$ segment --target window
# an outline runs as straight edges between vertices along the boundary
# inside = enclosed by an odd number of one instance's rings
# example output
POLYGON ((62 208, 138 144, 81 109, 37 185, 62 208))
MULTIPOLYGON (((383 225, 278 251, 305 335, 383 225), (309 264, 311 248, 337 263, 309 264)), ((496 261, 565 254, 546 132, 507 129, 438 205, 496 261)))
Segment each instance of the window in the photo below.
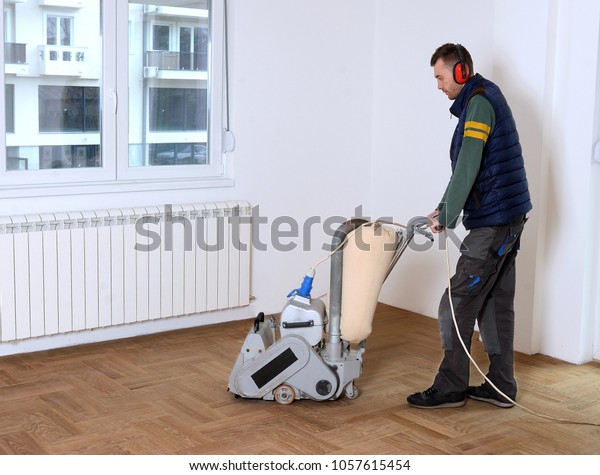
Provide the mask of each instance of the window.
POLYGON ((100 119, 99 100, 99 87, 60 86, 38 86, 39 98, 38 106, 39 116, 39 132, 98 132, 100 119))
POLYGON ((14 84, 6 84, 5 87, 5 127, 7 133, 14 133, 14 84))
POLYGON ((52 15, 48 15, 46 21, 46 44, 49 45, 72 46, 73 17, 65 17, 52 15))
POLYGON ((207 26, 199 27, 181 26, 179 34, 179 48, 181 60, 181 68, 186 69, 203 71, 207 71, 208 67, 208 53, 209 35, 207 26))
POLYGON ((154 24, 152 28, 152 40, 153 50, 164 51, 169 51, 170 47, 170 26, 168 25, 154 24))
POLYGON ((149 92, 150 98, 150 122, 149 127, 151 132, 156 131, 206 131, 207 127, 207 98, 206 89, 164 88, 151 88, 149 92))
POLYGON ((54 0, 50 2, 23 2, 16 8, 13 2, 4 2, 4 86, 0 91, 5 107, 4 123, 0 123, 0 146, 7 152, 0 155, 0 187, 13 186, 74 184, 88 182, 106 184, 155 182, 159 180, 192 180, 223 177, 222 117, 223 21, 224 0, 129 0, 91 0, 84 2, 54 0), (35 24, 43 26, 44 32, 35 31, 35 24), (41 46, 37 40, 43 35, 46 39, 41 46), (18 37, 21 43, 11 42, 18 37))

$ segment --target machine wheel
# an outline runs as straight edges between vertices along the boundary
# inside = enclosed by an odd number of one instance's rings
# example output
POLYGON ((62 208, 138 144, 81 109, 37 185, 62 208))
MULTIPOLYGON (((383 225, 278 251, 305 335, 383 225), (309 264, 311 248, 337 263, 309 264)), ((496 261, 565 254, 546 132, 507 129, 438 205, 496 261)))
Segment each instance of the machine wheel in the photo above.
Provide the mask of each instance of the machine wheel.
POLYGON ((350 399, 354 399, 358 397, 359 393, 357 388, 351 383, 350 384, 346 386, 345 391, 346 397, 350 399))
POLYGON ((295 391, 291 386, 287 385, 282 385, 274 390, 274 398, 276 402, 280 404, 287 405, 291 404, 295 399, 295 391))

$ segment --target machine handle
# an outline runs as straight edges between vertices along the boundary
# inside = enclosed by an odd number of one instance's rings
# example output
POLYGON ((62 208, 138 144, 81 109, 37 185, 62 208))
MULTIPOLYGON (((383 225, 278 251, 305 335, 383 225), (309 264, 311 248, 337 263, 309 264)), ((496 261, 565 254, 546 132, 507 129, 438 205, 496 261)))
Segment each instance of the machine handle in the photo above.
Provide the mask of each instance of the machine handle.
POLYGON ((431 241, 433 242, 434 240, 433 236, 428 230, 429 225, 431 224, 431 220, 427 217, 418 216, 410 220, 407 225, 407 240, 411 240, 415 233, 421 234, 431 241))
POLYGON ((310 327, 314 326, 314 321, 312 320, 308 320, 310 321, 298 322, 284 322, 282 323, 282 327, 287 329, 290 328, 301 328, 310 327))
POLYGON ((254 321, 254 333, 256 333, 259 331, 259 327, 260 323, 264 322, 264 312, 260 312, 257 316, 254 321))

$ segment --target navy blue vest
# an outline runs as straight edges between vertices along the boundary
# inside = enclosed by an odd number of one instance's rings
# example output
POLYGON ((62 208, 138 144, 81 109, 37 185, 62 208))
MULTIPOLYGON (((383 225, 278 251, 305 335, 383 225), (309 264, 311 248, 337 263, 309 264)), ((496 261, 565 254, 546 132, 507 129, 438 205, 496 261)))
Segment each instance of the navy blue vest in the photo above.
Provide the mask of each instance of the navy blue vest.
POLYGON ((488 226, 498 226, 507 224, 519 216, 528 213, 532 208, 520 142, 514 119, 511 110, 498 86, 476 73, 465 85, 453 104, 449 111, 459 119, 452 139, 450 153, 453 172, 455 167, 462 142, 468 101, 475 95, 481 94, 489 100, 495 112, 496 122, 484 149, 481 166, 470 197, 465 204, 463 223, 466 229, 488 226))

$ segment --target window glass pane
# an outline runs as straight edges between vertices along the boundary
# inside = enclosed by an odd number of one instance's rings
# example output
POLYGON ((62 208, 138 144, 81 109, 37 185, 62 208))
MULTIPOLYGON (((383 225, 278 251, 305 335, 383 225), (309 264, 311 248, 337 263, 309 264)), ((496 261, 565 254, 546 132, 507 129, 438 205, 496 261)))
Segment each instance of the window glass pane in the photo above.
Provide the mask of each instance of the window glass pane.
POLYGON ((205 131, 207 127, 207 116, 206 105, 207 101, 205 89, 165 88, 150 88, 149 92, 150 106, 150 121, 149 128, 151 132, 164 131, 205 131))
POLYGON ((192 65, 192 29, 188 27, 181 27, 180 30, 179 48, 180 52, 180 68, 186 70, 190 70, 192 65))
POLYGON ((99 110, 99 87, 59 86, 38 86, 39 100, 39 132, 98 132, 100 123, 99 110))
POLYGON ((208 58, 210 13, 207 2, 181 2, 170 0, 154 1, 150 4, 133 0, 129 4, 130 45, 129 68, 129 166, 208 165, 209 98, 207 92, 209 88, 208 58))
POLYGON ((170 27, 166 25, 153 25, 153 31, 152 40, 153 50, 165 51, 169 51, 169 45, 170 27))
POLYGON ((39 147, 40 159, 40 169, 59 168, 70 168, 93 167, 100 166, 99 155, 99 145, 69 145, 67 146, 45 146, 39 147))
POLYGON ((57 45, 57 27, 58 17, 52 16, 48 16, 46 25, 47 25, 46 31, 47 39, 46 44, 51 45, 57 45))
POLYGON ((149 144, 149 156, 151 165, 171 165, 194 164, 207 164, 206 148, 205 144, 198 143, 194 144, 186 143, 166 143, 162 144, 149 144))
POLYGON ((88 0, 78 8, 50 8, 42 2, 29 2, 4 3, 5 13, 10 20, 10 32, 5 38, 5 59, 6 131, 6 170, 33 170, 57 168, 101 167, 101 122, 100 118, 102 53, 100 18, 101 0, 88 0), (45 32, 45 42, 40 43, 40 37, 45 32))
POLYGON ((14 84, 5 84, 5 124, 7 133, 14 133, 14 84))
POLYGON ((61 32, 61 45, 66 46, 71 46, 71 19, 67 17, 62 17, 64 18, 60 18, 61 32))
POLYGON ((195 59, 194 64, 196 70, 206 71, 208 68, 208 52, 209 36, 207 27, 194 28, 194 54, 195 59))

